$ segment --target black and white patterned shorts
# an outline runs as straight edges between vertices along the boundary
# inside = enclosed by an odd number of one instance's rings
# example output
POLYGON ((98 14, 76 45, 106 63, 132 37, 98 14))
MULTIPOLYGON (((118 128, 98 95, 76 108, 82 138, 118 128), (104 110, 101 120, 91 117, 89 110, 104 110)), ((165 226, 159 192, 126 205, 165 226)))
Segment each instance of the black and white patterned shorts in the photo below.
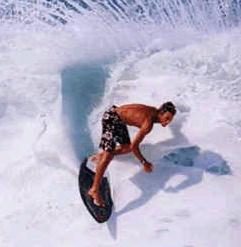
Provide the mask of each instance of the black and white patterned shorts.
POLYGON ((121 119, 115 110, 116 106, 113 105, 111 108, 104 112, 102 119, 102 134, 101 141, 99 147, 106 151, 110 151, 108 152, 114 151, 117 143, 121 145, 124 144, 131 144, 130 139, 127 127, 126 125, 121 119))

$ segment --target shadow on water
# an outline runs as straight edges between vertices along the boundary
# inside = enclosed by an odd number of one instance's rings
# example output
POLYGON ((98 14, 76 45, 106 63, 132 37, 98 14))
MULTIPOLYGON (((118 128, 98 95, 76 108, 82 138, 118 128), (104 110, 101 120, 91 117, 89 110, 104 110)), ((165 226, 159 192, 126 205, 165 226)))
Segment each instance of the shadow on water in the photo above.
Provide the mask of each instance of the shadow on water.
POLYGON ((88 124, 88 116, 100 101, 103 95, 105 86, 105 82, 108 77, 107 63, 99 63, 97 64, 92 63, 88 64, 78 64, 64 69, 61 74, 62 82, 62 100, 63 118, 66 123, 71 142, 77 158, 81 160, 87 155, 93 152, 94 146, 90 136, 90 132, 88 124))
MULTIPOLYGON (((202 151, 200 147, 191 144, 185 135, 181 132, 181 128, 187 117, 183 117, 174 121, 170 126, 173 136, 172 138, 156 144, 155 145, 149 144, 142 145, 141 150, 142 148, 144 154, 151 159, 151 157, 157 157, 157 153, 161 157, 154 160, 154 171, 148 175, 141 171, 136 174, 130 179, 141 191, 141 195, 136 199, 130 202, 123 208, 116 213, 114 217, 117 217, 130 211, 140 207, 146 203, 162 189, 165 193, 177 193, 191 186, 193 186, 201 182, 203 177, 204 172, 208 172, 218 176, 221 175, 231 175, 231 170, 226 161, 222 157, 221 155, 211 151, 202 151), (177 184, 168 186, 168 181, 176 175, 182 175, 185 179, 177 184)), ((128 158, 128 162, 133 162, 133 159, 128 158)))

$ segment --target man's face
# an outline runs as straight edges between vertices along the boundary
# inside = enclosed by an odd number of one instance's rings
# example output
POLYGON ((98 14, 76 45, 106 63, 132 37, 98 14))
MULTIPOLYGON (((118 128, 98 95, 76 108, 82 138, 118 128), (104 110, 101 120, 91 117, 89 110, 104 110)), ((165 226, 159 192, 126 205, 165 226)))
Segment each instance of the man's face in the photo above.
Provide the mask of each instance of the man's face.
POLYGON ((166 127, 172 120, 174 116, 171 112, 167 111, 167 112, 160 114, 159 115, 159 121, 163 127, 166 127))

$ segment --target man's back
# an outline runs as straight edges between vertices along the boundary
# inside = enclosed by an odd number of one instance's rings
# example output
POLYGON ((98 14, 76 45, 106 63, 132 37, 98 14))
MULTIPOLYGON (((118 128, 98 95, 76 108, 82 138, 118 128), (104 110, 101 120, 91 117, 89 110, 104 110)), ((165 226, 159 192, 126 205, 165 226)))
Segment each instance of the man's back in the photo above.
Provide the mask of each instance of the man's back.
POLYGON ((117 107, 116 111, 119 116, 120 116, 121 120, 127 124, 128 125, 135 126, 141 128, 144 122, 145 123, 153 124, 153 122, 155 118, 157 113, 157 109, 155 107, 149 106, 142 104, 126 104, 128 105, 123 105, 119 107, 117 107))

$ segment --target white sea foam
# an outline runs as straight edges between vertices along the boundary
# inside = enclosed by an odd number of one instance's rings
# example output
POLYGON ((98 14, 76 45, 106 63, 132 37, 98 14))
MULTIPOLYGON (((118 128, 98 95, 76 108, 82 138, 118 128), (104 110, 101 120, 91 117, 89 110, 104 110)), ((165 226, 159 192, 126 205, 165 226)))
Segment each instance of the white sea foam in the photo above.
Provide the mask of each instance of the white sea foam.
MULTIPOLYGON (((235 32, 212 37, 177 49, 164 49, 151 55, 141 56, 134 54, 113 67, 112 74, 107 83, 108 87, 100 107, 95 110, 90 118, 90 124, 93 128, 92 137, 97 145, 100 137, 101 128, 99 120, 103 111, 112 104, 118 105, 135 102, 158 106, 165 101, 171 100, 177 105, 178 111, 177 116, 169 128, 155 127, 152 133, 145 138, 142 149, 147 158, 155 164, 154 174, 150 175, 141 174, 139 167, 132 166, 139 163, 130 157, 122 163, 121 158, 110 167, 117 198, 117 214, 116 218, 119 228, 132 229, 129 234, 124 232, 118 233, 125 239, 117 247, 128 243, 146 245, 145 241, 153 241, 153 246, 211 246, 218 242, 222 246, 237 246, 240 239, 237 234, 241 214, 237 204, 241 194, 234 188, 239 188, 240 169, 239 152, 241 146, 239 129, 241 100, 239 87, 240 81, 240 35, 235 32), (138 215, 146 225, 136 223, 138 215), (227 226, 229 231, 221 237, 220 232, 224 232, 227 226), (138 233, 133 229, 138 224, 138 233), (232 176, 218 176, 232 173, 232 176)), ((137 129, 131 127, 131 135, 135 135, 137 129)))
MULTIPOLYGON (((164 32, 154 35, 155 28, 146 30, 139 30, 133 38, 132 32, 138 25, 131 24, 127 29, 114 24, 107 30, 90 16, 92 25, 88 26, 88 21, 55 29, 42 27, 38 32, 31 26, 24 31, 20 26, 5 26, 1 29, 0 50, 0 148, 1 152, 0 179, 1 192, 0 197, 0 246, 148 246, 227 246, 238 247, 240 242, 241 213, 240 208, 240 121, 240 37, 239 30, 204 37, 193 31, 180 31, 164 32), (84 88, 87 92, 81 95, 81 99, 74 101, 74 107, 83 109, 89 105, 95 107, 89 118, 88 125, 78 127, 86 134, 89 130, 94 144, 98 145, 101 130, 100 121, 102 112, 110 105, 136 102, 159 106, 163 101, 171 100, 177 105, 178 113, 170 128, 155 127, 153 131, 144 141, 142 149, 147 158, 156 165, 153 174, 143 174, 137 161, 129 156, 116 159, 109 168, 116 209, 108 224, 98 225, 90 218, 79 197, 77 179, 79 162, 74 141, 82 137, 78 130, 73 130, 73 124, 67 121, 73 117, 70 110, 63 115, 63 108, 71 95, 63 91, 64 81, 63 71, 78 71, 71 77, 74 83, 82 64, 96 62, 102 69, 104 60, 115 57, 134 47, 138 47, 134 52, 110 65, 108 77, 103 95, 88 90, 88 84, 84 88), (95 103, 97 96, 102 99, 95 103)), ((88 118, 89 111, 79 119, 73 118, 77 124, 88 118)), ((98 70, 89 66, 87 76, 98 70)), ((90 140, 88 135, 83 135, 86 139, 81 141, 89 144, 90 140)), ((130 128, 131 135, 135 135, 136 129, 130 128)), ((85 147, 78 147, 80 151, 85 147)))

